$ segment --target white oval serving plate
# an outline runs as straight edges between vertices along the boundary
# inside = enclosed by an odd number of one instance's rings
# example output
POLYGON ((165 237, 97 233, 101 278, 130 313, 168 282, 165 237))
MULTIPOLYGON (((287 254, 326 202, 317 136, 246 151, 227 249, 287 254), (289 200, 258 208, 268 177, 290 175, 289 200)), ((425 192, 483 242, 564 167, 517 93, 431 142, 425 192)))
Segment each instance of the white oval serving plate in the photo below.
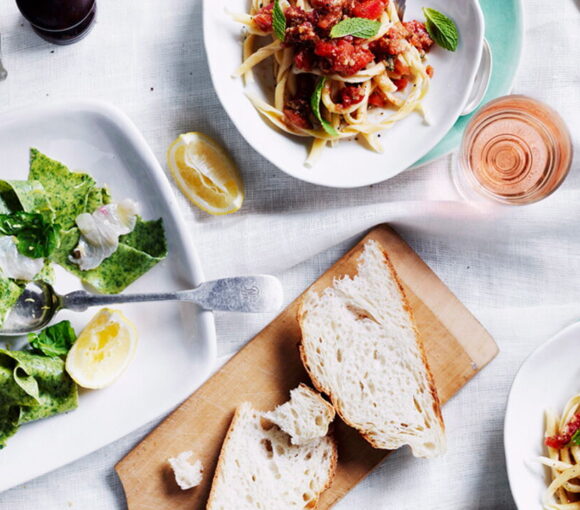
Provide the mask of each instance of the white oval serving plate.
POLYGON ((542 496, 549 483, 547 468, 533 460, 539 456, 546 454, 543 446, 544 432, 544 413, 546 409, 551 409, 560 414, 568 399, 580 391, 580 323, 575 323, 562 331, 535 350, 522 365, 515 378, 508 399, 504 427, 504 444, 508 476, 512 493, 519 510, 542 510, 542 496))
MULTIPOLYGON (((78 410, 24 425, 0 452, 0 492, 77 459, 121 437, 170 410, 192 393, 208 376, 216 357, 216 342, 213 315, 192 305, 172 303, 118 305, 137 326, 140 342, 136 357, 126 372, 109 388, 96 391, 81 391, 78 410)), ((203 282, 203 274, 187 230, 180 216, 171 187, 154 155, 133 123, 117 109, 99 102, 75 102, 20 110, 0 116, 0 160, 2 164, 1 179, 26 179, 28 171, 28 150, 34 147, 67 165, 70 169, 86 171, 101 185, 108 184, 114 199, 131 198, 140 203, 142 216, 146 219, 163 218, 169 249, 168 257, 129 287, 130 292, 164 291, 191 287, 203 282)), ((61 294, 81 288, 79 280, 58 267, 54 288, 61 294)), ((83 313, 61 312, 57 320, 70 319, 78 333, 95 313, 95 309, 83 313)))
MULTIPOLYGON (((253 148, 281 170, 299 179, 316 184, 340 188, 358 187, 383 181, 396 175, 409 167, 427 153, 443 138, 459 117, 470 95, 474 79, 481 60, 484 32, 484 17, 477 0, 429 0, 428 6, 443 12, 455 20, 460 32, 460 44, 456 52, 452 53, 435 46, 429 54, 429 62, 436 70, 425 104, 431 124, 427 125, 419 114, 412 114, 381 135, 384 151, 381 155, 370 151, 355 141, 342 141, 334 148, 325 150, 321 158, 312 169, 304 166, 311 140, 289 135, 274 128, 263 119, 245 96, 246 90, 268 101, 268 95, 257 82, 245 88, 241 79, 232 78, 232 74, 241 63, 241 39, 242 29, 226 12, 248 12, 248 0, 204 0, 203 9, 204 42, 213 83, 222 105, 242 135, 253 148)), ((406 19, 424 19, 420 9, 426 5, 416 0, 408 0, 406 19)))

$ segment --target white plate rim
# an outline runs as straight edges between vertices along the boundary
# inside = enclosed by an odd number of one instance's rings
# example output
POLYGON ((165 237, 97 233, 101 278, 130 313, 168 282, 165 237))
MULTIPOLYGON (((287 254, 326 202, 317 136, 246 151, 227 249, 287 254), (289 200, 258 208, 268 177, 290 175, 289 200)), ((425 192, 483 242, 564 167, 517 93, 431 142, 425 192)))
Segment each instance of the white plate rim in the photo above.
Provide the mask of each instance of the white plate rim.
MULTIPOLYGON (((533 350, 524 360, 518 369, 510 387, 506 404, 503 432, 503 443, 506 468, 510 490, 515 503, 518 509, 524 509, 519 494, 515 491, 513 483, 514 473, 514 468, 513 463, 509 460, 512 458, 509 452, 507 439, 509 426, 512 418, 512 410, 514 407, 513 403, 515 398, 514 391, 520 383, 523 370, 529 362, 537 357, 557 343, 563 338, 574 332, 580 333, 580 320, 565 327, 533 350)), ((538 502, 538 509, 542 508, 541 502, 538 502)))
MULTIPOLYGON (((515 0, 520 14, 516 31, 519 36, 519 42, 517 54, 517 58, 512 75, 509 80, 506 94, 512 94, 515 83, 522 65, 523 56, 525 49, 525 40, 526 18, 523 0, 515 0)), ((455 148, 451 148, 430 160, 424 161, 419 160, 405 171, 419 169, 424 167, 434 162, 439 161, 448 156, 456 152, 458 150, 456 146, 455 148)), ((475 111, 469 114, 470 117, 477 113, 478 109, 485 105, 487 96, 483 98, 482 102, 475 111)), ((490 97, 489 100, 490 101, 502 96, 490 97)), ((493 58, 493 48, 492 50, 492 60, 493 58)), ((491 78, 493 81, 493 71, 491 78)))
MULTIPOLYGON (((358 188, 384 182, 407 170, 416 168, 424 164, 416 165, 412 163, 407 167, 399 170, 384 178, 379 179, 373 178, 362 179, 354 183, 331 183, 316 177, 316 167, 312 168, 312 172, 302 175, 298 175, 290 169, 293 167, 280 167, 274 164, 268 156, 266 151, 262 149, 262 145, 252 142, 246 134, 246 131, 242 125, 242 120, 233 115, 217 78, 216 63, 210 57, 208 47, 208 34, 211 29, 210 17, 206 5, 210 0, 202 0, 202 24, 204 49, 213 87, 222 107, 244 140, 259 154, 277 168, 287 174, 299 180, 324 187, 344 189, 358 188)), ((483 41, 485 34, 485 18, 479 0, 468 0, 475 10, 478 20, 479 42, 475 60, 478 64, 474 66, 466 81, 470 86, 465 88, 458 104, 456 115, 447 117, 447 121, 439 124, 442 128, 439 134, 432 139, 432 143, 425 145, 416 159, 418 161, 436 146, 446 135, 461 116, 461 112, 471 92, 471 86, 476 76, 483 49, 483 41)), ((241 95, 240 100, 248 100, 241 95)), ((274 129, 268 125, 268 129, 274 129)))
MULTIPOLYGON (((183 251, 184 262, 183 269, 187 271, 187 278, 197 285, 205 281, 202 267, 190 235, 177 204, 172 188, 158 161, 140 131, 127 115, 117 107, 104 101, 88 99, 80 100, 58 101, 45 105, 31 105, 10 109, 0 115, 0 127, 11 122, 17 122, 30 116, 53 115, 61 115, 65 113, 87 113, 101 116, 116 125, 126 136, 128 140, 143 159, 150 170, 149 175, 162 196, 166 206, 170 213, 180 241, 187 249, 183 251)), ((214 315, 211 311, 200 310, 197 319, 199 323, 199 330, 206 340, 208 361, 204 367, 204 372, 200 377, 198 387, 209 377, 217 359, 217 340, 214 315)), ((96 447, 85 450, 77 456, 68 459, 47 469, 42 468, 38 469, 31 468, 28 475, 17 478, 0 487, 0 492, 4 491, 71 463, 125 437, 150 420, 147 420, 131 430, 111 440, 106 440, 96 447)), ((159 410, 158 417, 164 416, 180 403, 173 402, 159 410)))

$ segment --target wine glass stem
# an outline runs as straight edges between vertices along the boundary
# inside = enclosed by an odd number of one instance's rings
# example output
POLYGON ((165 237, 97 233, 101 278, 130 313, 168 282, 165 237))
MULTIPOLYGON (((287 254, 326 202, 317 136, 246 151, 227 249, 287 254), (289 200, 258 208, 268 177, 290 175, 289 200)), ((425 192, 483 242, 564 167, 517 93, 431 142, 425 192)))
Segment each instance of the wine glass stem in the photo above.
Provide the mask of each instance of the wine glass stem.
POLYGON ((2 50, 1 37, 1 33, 0 36, 0 81, 2 81, 6 79, 8 74, 6 70, 3 65, 2 58, 2 50))

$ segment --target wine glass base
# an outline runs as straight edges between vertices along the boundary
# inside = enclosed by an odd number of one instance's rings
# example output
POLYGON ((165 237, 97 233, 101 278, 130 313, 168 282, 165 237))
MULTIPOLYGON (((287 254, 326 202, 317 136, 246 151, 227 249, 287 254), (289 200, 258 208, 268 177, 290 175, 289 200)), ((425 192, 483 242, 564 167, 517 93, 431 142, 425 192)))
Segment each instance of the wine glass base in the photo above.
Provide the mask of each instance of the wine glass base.
POLYGON ((83 21, 71 29, 59 31, 50 30, 45 30, 40 27, 30 24, 36 34, 46 41, 56 45, 67 45, 75 43, 79 41, 88 35, 94 26, 96 19, 97 10, 95 3, 92 9, 83 21))
POLYGON ((461 200, 469 202, 481 202, 488 201, 483 196, 478 193, 467 183, 464 175, 462 175, 463 170, 460 166, 459 155, 455 152, 452 156, 451 164, 449 170, 450 178, 453 185, 461 200))

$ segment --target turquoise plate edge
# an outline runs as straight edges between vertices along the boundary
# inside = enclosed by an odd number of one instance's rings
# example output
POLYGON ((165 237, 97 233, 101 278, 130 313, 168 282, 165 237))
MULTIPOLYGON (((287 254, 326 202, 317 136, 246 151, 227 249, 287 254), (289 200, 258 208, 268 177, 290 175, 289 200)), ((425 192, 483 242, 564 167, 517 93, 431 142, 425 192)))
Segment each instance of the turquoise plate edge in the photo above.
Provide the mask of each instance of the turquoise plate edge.
MULTIPOLYGON (((484 14, 486 26, 485 31, 485 36, 489 43, 492 51, 493 61, 492 75, 489 87, 482 105, 493 99, 510 93, 518 70, 523 48, 524 28, 524 16, 522 0, 480 0, 480 4, 484 14)), ((429 153, 413 165, 413 168, 426 164, 452 152, 459 147, 464 129, 475 112, 469 115, 461 117, 437 146, 432 149, 429 153)))

